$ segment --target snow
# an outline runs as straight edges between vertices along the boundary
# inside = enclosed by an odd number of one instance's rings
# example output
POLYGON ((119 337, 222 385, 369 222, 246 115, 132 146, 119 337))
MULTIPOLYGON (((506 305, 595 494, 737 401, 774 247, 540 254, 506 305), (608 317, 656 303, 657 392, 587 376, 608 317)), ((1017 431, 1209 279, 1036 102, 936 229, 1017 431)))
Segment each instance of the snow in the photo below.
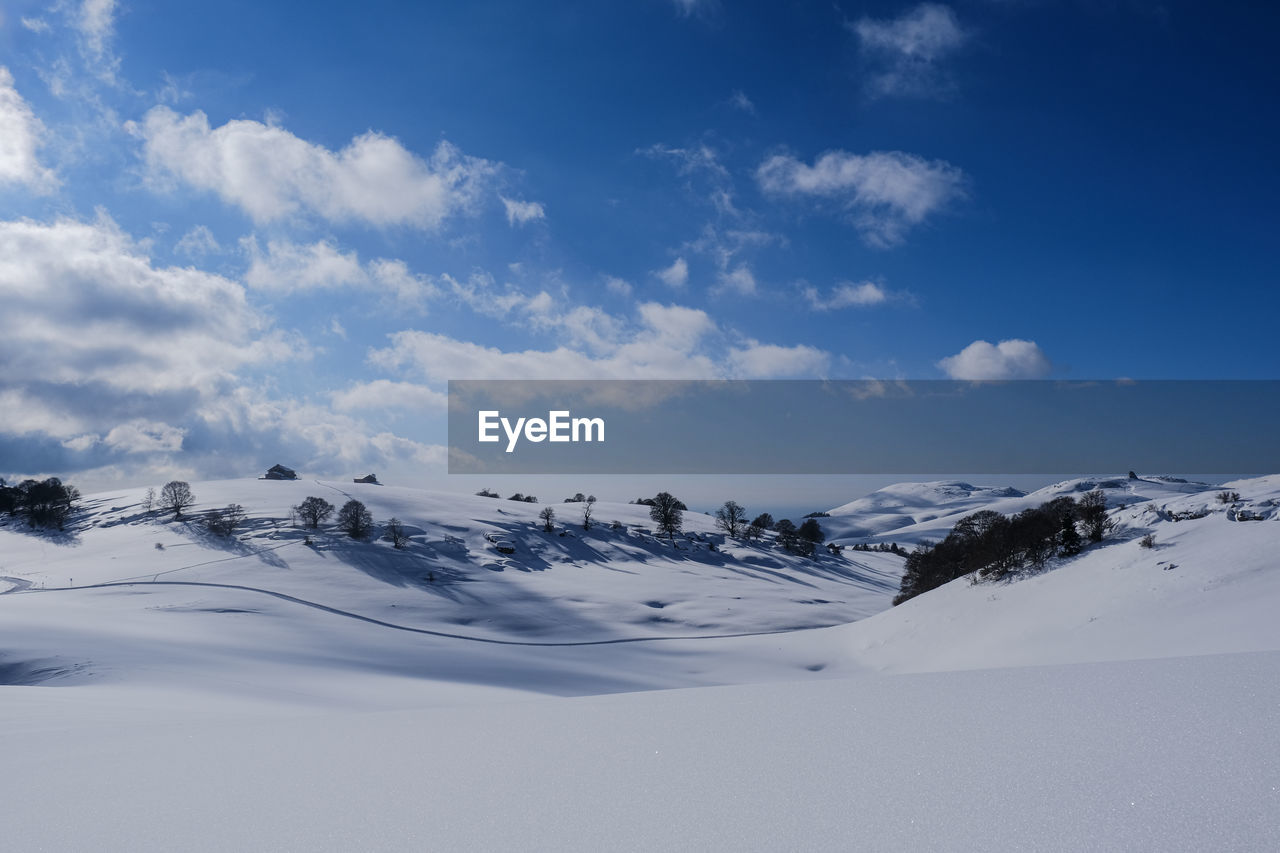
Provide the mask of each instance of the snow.
POLYGON ((200 511, 236 501, 250 516, 235 542, 204 535, 196 524, 142 515, 139 490, 89 496, 76 530, 59 537, 0 526, 0 800, 6 848, 55 850, 646 849, 1271 849, 1280 820, 1280 475, 1216 486, 1149 478, 1079 478, 1028 494, 956 483, 901 484, 833 510, 820 523, 847 541, 920 541, 981 507, 1007 512, 1102 486, 1118 526, 1113 539, 1020 580, 974 584, 963 578, 891 609, 902 558, 858 551, 812 560, 726 540, 705 516, 685 514, 687 535, 673 545, 647 534, 647 507, 598 503, 591 532, 576 526, 581 506, 557 503, 557 533, 541 532, 537 505, 376 485, 252 480, 193 483, 200 511), (379 524, 395 514, 414 536, 404 553, 383 542, 350 542, 334 531, 302 532, 287 522, 288 508, 310 495, 365 501, 379 524), (1223 487, 1241 493, 1236 505, 1216 500, 1223 487))

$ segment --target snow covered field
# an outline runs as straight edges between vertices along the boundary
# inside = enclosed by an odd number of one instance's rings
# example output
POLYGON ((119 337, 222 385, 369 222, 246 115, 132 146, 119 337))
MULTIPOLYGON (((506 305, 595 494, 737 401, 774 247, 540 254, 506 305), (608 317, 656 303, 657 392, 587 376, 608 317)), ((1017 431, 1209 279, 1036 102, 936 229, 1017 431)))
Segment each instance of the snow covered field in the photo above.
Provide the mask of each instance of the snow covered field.
POLYGON ((954 582, 891 609, 903 559, 852 550, 814 560, 725 540, 707 517, 689 512, 678 548, 649 534, 647 507, 598 503, 592 531, 577 526, 581 506, 559 503, 556 533, 539 529, 536 504, 348 483, 243 481, 192 484, 201 510, 242 503, 251 518, 232 542, 140 509, 140 490, 88 496, 74 530, 60 537, 0 527, 0 820, 9 850, 630 849, 1275 849, 1280 813, 1280 475, 1229 484, 1242 500, 1222 505, 1211 487, 1158 479, 1071 480, 1028 495, 951 483, 898 485, 831 511, 823 526, 839 542, 934 540, 978 508, 1011 512, 1101 485, 1118 526, 1112 539, 1021 581, 954 582), (414 534, 407 550, 296 529, 287 510, 310 494, 341 504, 349 493, 366 502, 379 524, 395 514, 414 534))

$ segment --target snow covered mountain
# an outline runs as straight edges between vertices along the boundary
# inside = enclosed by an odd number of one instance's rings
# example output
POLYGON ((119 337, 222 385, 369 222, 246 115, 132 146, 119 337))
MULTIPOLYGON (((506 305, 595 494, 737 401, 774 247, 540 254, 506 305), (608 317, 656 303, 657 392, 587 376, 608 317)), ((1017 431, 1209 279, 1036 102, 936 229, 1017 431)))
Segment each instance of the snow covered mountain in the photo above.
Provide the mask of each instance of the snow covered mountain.
POLYGON ((1280 832, 1280 618, 1280 475, 1215 486, 1157 478, 1075 479, 1027 494, 955 483, 901 484, 838 508, 821 521, 830 538, 850 543, 939 539, 962 517, 984 507, 1008 513, 1100 487, 1116 524, 1112 538, 1019 579, 953 582, 892 608, 903 558, 851 550, 810 560, 764 544, 728 542, 707 517, 686 512, 686 535, 671 543, 652 534, 646 506, 596 503, 594 528, 582 530, 579 504, 556 504, 556 531, 543 532, 535 504, 370 485, 308 481, 231 481, 191 484, 199 502, 182 522, 141 511, 141 490, 92 495, 65 536, 0 527, 0 686, 0 821, 15 849, 651 849, 976 849, 1265 849, 1280 832), (407 548, 296 527, 288 509, 310 495, 364 501, 379 524, 395 515, 411 533, 407 548), (196 521, 202 511, 236 502, 249 517, 234 539, 212 536, 196 521))

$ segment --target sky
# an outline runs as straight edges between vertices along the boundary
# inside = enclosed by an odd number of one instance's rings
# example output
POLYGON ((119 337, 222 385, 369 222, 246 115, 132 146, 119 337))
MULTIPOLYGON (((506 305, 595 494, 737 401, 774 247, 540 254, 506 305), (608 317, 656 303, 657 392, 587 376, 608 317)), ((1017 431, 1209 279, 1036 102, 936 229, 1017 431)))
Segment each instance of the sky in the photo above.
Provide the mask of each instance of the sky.
MULTIPOLYGON (((950 4, 632 0, 626 2, 194 3, 11 0, 0 7, 0 476, 59 475, 87 488, 257 474, 276 461, 318 477, 377 473, 386 482, 474 490, 473 481, 445 476, 445 383, 465 378, 1275 379, 1277 134, 1277 70, 1271 44, 1280 13, 1255 4, 1152 3, 1123 0, 970 0, 950 4)), ((641 486, 630 481, 580 489, 625 499, 641 486)))

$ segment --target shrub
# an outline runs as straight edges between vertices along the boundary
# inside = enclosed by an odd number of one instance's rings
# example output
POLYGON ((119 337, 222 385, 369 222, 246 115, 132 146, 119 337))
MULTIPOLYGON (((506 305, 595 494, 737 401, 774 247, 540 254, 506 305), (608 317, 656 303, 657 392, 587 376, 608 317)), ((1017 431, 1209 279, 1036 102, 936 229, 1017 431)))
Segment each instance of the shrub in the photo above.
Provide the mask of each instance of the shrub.
POLYGON ((1217 500, 1223 504, 1229 504, 1241 501, 1239 492, 1232 491, 1223 491, 1217 494, 1217 500))
POLYGON ((500 496, 497 492, 490 490, 486 488, 483 488, 475 493, 478 496, 493 498, 499 498, 500 496))
POLYGON ((385 538, 391 542, 394 548, 401 549, 409 542, 409 535, 401 522, 396 517, 392 517, 385 523, 385 538))
POLYGON ((241 505, 233 503, 224 508, 210 510, 205 516, 205 526, 212 533, 223 536, 231 536, 237 527, 244 522, 246 515, 241 505))
POLYGON ((1154 548, 1156 543, 1154 535, 1152 533, 1148 533, 1139 540, 1139 543, 1142 548, 1149 549, 1154 548))

